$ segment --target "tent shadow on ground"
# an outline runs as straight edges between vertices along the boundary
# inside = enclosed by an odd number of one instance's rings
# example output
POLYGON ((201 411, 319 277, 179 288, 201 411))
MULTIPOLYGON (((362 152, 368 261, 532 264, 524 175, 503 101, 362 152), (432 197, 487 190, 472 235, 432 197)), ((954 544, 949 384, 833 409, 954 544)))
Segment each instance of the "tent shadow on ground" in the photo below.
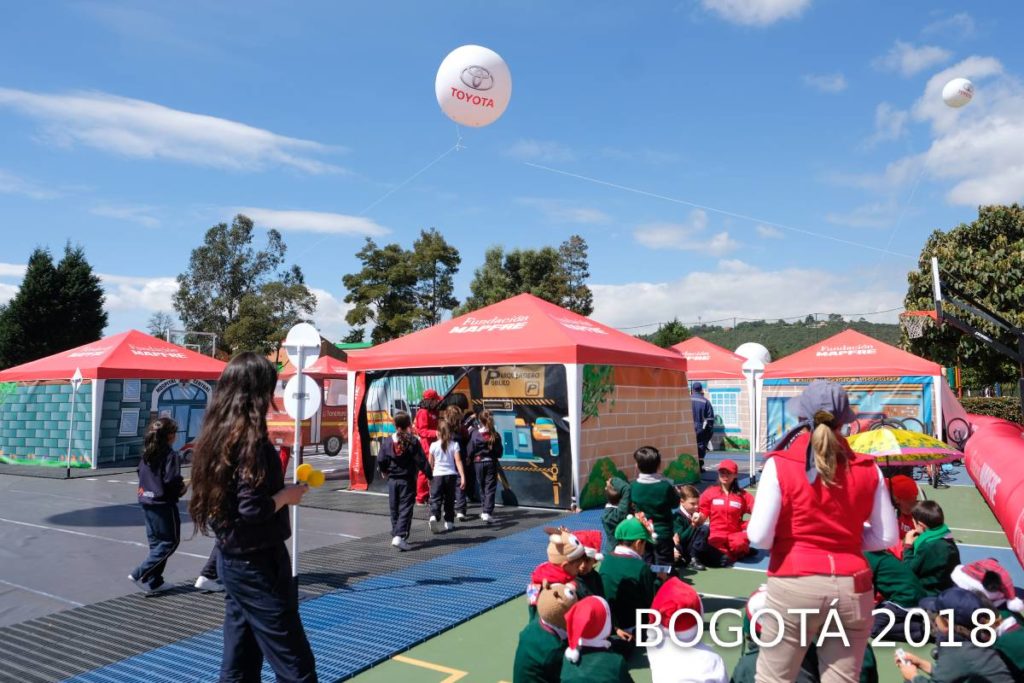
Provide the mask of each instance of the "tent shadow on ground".
MULTIPOLYGON (((145 523, 143 512, 138 504, 120 504, 99 506, 69 511, 56 514, 49 517, 44 520, 47 524, 72 527, 136 527, 143 528, 145 523)), ((182 511, 182 523, 190 522, 186 511, 182 511)))

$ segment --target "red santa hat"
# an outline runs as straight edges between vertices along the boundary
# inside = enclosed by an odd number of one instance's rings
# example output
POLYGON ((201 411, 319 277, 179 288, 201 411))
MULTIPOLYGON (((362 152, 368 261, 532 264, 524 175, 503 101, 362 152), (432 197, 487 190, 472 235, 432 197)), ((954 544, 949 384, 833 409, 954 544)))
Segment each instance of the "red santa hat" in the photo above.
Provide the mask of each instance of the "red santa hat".
POLYGON ((1008 572, 993 558, 987 558, 964 565, 958 565, 954 568, 951 577, 955 585, 963 589, 975 592, 986 596, 997 608, 1005 605, 1008 610, 1017 613, 1024 613, 1024 601, 1017 597, 1013 582, 1008 572))
POLYGON ((905 475, 894 475, 888 482, 892 497, 898 500, 916 500, 919 494, 919 490, 917 485, 912 478, 905 475))
POLYGON ((588 647, 608 649, 611 645, 608 639, 611 633, 611 620, 609 603, 601 596, 588 596, 575 604, 566 614, 566 625, 568 637, 568 646, 565 652, 565 658, 574 663, 580 662, 581 648, 588 647))
POLYGON ((561 566, 553 564, 549 562, 544 562, 536 567, 532 574, 530 579, 531 583, 542 584, 545 580, 552 584, 557 583, 561 583, 566 584, 571 582, 575 579, 565 571, 561 566))
POLYGON ((750 596, 746 604, 746 620, 754 624, 755 632, 760 633, 761 629, 760 623, 754 621, 754 615, 767 607, 768 599, 767 584, 761 584, 750 596))
POLYGON ((693 587, 685 583, 676 577, 671 577, 662 586, 657 593, 652 604, 652 608, 660 613, 660 625, 666 629, 670 628, 671 620, 675 614, 684 609, 692 610, 702 617, 687 612, 679 615, 675 620, 674 629, 679 639, 685 642, 689 642, 695 638, 699 627, 698 619, 703 617, 703 607, 699 596, 693 587))
POLYGON ((593 530, 585 530, 581 531, 575 531, 574 534, 584 547, 587 557, 599 562, 605 558, 601 552, 602 540, 602 532, 593 530))

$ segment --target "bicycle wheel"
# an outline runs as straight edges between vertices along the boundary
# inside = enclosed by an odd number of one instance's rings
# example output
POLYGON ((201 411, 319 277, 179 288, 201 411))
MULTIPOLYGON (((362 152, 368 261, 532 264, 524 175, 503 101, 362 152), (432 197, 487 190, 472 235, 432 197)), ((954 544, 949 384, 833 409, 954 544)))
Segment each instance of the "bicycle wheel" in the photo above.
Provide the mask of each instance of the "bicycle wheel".
POLYGON ((962 418, 954 418, 946 424, 945 428, 946 436, 962 451, 971 434, 971 428, 969 423, 962 418))
POLYGON ((925 433, 925 427, 922 421, 912 417, 908 417, 900 420, 894 420, 900 424, 900 428, 920 433, 925 433))

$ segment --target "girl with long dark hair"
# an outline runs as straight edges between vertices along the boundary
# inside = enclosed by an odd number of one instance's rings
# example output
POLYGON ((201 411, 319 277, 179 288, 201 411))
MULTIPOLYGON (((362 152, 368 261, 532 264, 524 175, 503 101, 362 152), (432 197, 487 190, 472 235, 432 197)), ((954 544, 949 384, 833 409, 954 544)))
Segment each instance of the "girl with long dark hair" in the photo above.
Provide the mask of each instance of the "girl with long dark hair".
POLYGON ((178 502, 186 488, 181 473, 181 457, 172 447, 177 433, 177 423, 170 418, 162 417, 152 422, 147 428, 144 439, 144 450, 138 469, 138 500, 143 510, 150 551, 148 557, 128 577, 149 596, 170 588, 164 581, 163 572, 168 559, 178 547, 180 540, 180 517, 178 502))
POLYGON ((198 531, 215 534, 220 556, 216 564, 226 595, 221 681, 258 681, 265 656, 280 681, 317 682, 314 658, 301 621, 285 542, 291 534, 287 505, 298 505, 307 489, 306 485, 286 485, 280 460, 268 437, 266 419, 278 374, 270 362, 258 354, 247 352, 235 356, 224 370, 213 393, 193 452, 192 495, 189 509, 198 531))
POLYGON ((454 438, 452 429, 447 420, 441 419, 438 424, 438 439, 430 446, 429 459, 433 476, 430 489, 430 500, 431 516, 429 522, 429 527, 432 533, 452 530, 455 519, 456 490, 465 487, 466 481, 458 443, 454 438))
POLYGON ((454 394, 449 398, 462 400, 452 402, 444 411, 443 418, 450 425, 452 432, 452 437, 459 446, 459 456, 462 466, 462 473, 455 490, 455 505, 456 519, 460 522, 466 522, 469 499, 474 496, 475 484, 475 475, 472 462, 468 455, 468 447, 472 424, 475 420, 475 416, 468 409, 468 403, 462 394, 454 394), (461 405, 465 402, 466 406, 461 405))
POLYGON ((477 481, 481 489, 482 505, 481 519, 488 524, 492 521, 497 487, 498 460, 503 454, 502 436, 496 432, 493 417, 489 411, 485 409, 480 411, 478 418, 479 425, 471 433, 468 448, 469 457, 474 465, 477 481))

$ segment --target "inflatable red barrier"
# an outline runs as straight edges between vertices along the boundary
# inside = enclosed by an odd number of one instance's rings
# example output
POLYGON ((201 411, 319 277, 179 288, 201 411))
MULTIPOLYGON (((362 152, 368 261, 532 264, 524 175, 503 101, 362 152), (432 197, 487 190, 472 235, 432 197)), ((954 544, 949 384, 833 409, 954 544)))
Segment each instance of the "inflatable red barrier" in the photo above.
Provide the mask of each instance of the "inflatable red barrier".
POLYGON ((1020 466, 1024 455, 1024 428, 1017 424, 1004 420, 987 418, 979 422, 974 422, 975 430, 965 448, 965 463, 969 473, 1005 533, 1020 564, 1024 568, 1024 469, 1020 466))

